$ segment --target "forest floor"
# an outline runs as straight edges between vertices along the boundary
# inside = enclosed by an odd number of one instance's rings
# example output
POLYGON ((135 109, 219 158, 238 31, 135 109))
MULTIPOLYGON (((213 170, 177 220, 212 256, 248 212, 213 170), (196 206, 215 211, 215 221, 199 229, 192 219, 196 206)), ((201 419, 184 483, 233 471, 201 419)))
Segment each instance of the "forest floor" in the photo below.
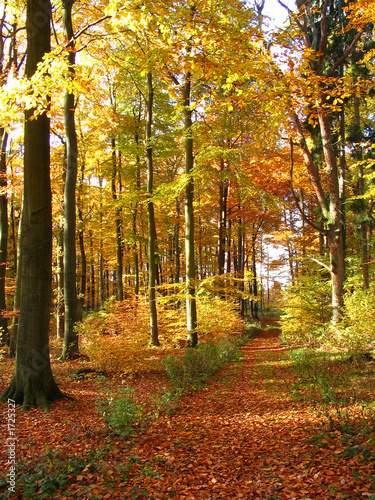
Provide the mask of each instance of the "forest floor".
MULTIPOLYGON (((278 339, 278 330, 265 327, 275 320, 263 319, 263 332, 241 348, 241 361, 224 368, 202 389, 185 395, 166 411, 153 409, 168 387, 168 381, 162 371, 144 372, 124 380, 127 386, 133 387, 138 401, 148 409, 148 419, 129 436, 120 436, 109 431, 98 410, 98 400, 113 396, 122 386, 118 379, 90 374, 78 379, 72 375, 74 369, 80 368, 79 361, 63 362, 53 361, 53 371, 61 388, 76 399, 54 402, 48 414, 34 408, 27 412, 16 409, 16 441, 17 479, 16 493, 9 498, 60 498, 132 499, 145 498, 158 500, 177 499, 257 499, 261 500, 304 499, 375 499, 375 469, 374 416, 369 408, 354 402, 351 407, 324 405, 296 390, 298 378, 287 359, 287 349, 281 346, 278 339)), ((13 369, 11 361, 3 359, 0 390, 5 388, 13 369)), ((0 458, 0 477, 8 474, 6 447, 3 441, 0 458)), ((1 405, 1 435, 7 437, 6 406, 1 405)), ((7 498, 7 484, 0 483, 0 498, 7 498)), ((374 362, 367 364, 366 370, 374 372, 374 362)))

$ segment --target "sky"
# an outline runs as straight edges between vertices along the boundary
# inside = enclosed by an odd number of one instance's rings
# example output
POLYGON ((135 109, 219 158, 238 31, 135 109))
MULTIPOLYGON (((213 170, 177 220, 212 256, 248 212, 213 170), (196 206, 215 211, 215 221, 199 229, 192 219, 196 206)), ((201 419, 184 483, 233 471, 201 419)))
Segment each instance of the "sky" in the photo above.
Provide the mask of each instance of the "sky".
MULTIPOLYGON (((265 0, 265 5, 263 10, 263 14, 271 18, 272 22, 275 26, 280 27, 286 19, 287 15, 286 9, 279 4, 277 0, 265 0)), ((295 4, 295 0, 282 0, 282 3, 288 6, 293 11, 295 4)))

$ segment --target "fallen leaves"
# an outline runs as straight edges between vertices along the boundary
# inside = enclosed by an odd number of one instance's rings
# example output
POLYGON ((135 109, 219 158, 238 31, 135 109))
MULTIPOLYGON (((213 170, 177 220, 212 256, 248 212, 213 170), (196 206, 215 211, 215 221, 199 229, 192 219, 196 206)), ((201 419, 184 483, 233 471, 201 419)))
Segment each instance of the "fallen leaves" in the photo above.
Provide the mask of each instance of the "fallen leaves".
MULTIPOLYGON (((373 498, 375 473, 373 460, 363 458, 364 449, 374 449, 374 443, 364 439, 359 443, 353 442, 350 449, 343 441, 343 432, 340 428, 328 430, 321 438, 319 433, 326 424, 315 407, 305 401, 293 401, 288 393, 288 384, 277 384, 281 352, 276 333, 265 332, 242 349, 244 356, 241 367, 227 368, 209 384, 208 389, 185 396, 172 414, 161 414, 134 437, 123 439, 108 433, 96 409, 93 399, 101 394, 100 389, 106 382, 113 392, 117 392, 116 380, 101 381, 101 385, 92 379, 64 381, 70 393, 76 397, 76 401, 61 401, 54 404, 51 413, 45 414, 35 410, 25 413, 17 412, 18 444, 18 460, 26 460, 35 465, 47 446, 53 450, 61 450, 64 457, 75 455, 84 460, 84 466, 69 473, 65 490, 61 488, 58 498, 147 498, 156 500, 179 499, 260 499, 354 499, 373 498)), ((165 385, 166 381, 160 373, 151 375, 146 374, 128 379, 143 404, 152 404, 152 399, 165 385)))

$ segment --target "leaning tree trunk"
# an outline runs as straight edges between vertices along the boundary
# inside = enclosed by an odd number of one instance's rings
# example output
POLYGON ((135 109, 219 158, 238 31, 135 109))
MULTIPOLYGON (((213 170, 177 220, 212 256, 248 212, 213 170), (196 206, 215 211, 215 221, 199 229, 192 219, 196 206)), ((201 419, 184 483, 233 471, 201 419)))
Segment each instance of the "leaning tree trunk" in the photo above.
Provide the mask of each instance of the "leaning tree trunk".
POLYGON ((194 243, 194 212, 193 208, 194 190, 193 167, 194 163, 193 148, 192 125, 192 111, 190 107, 191 81, 191 75, 188 71, 186 75, 184 91, 184 107, 185 129, 185 171, 188 181, 186 186, 185 199, 185 241, 186 263, 186 279, 187 295, 186 299, 187 315, 187 344, 192 347, 196 346, 198 341, 197 332, 197 317, 195 291, 195 266, 194 243))
MULTIPOLYGON (((75 330, 78 309, 76 261, 76 193, 78 149, 75 119, 75 98, 74 93, 70 90, 66 90, 65 94, 64 111, 64 117, 67 153, 67 165, 64 196, 64 293, 65 315, 64 340, 62 359, 73 358, 78 354, 78 334, 75 330)), ((74 78, 75 53, 73 38, 74 34, 72 24, 72 7, 75 0, 63 0, 63 18, 64 34, 68 41, 69 55, 68 53, 69 71, 68 78, 71 82, 74 78)))
POLYGON ((146 134, 147 148, 147 166, 148 170, 147 187, 147 194, 148 198, 147 202, 148 216, 148 253, 149 275, 149 302, 150 324, 150 345, 159 346, 158 333, 156 299, 156 289, 155 291, 156 278, 155 239, 156 241, 154 206, 152 201, 153 187, 153 155, 152 140, 153 100, 154 92, 151 72, 149 72, 147 77, 148 85, 147 120, 146 134))
POLYGON ((8 324, 6 314, 6 304, 5 281, 6 274, 7 252, 8 221, 7 200, 6 187, 7 189, 6 154, 6 150, 8 135, 4 128, 0 128, 0 139, 1 143, 0 158, 0 335, 4 342, 8 342, 8 324))
MULTIPOLYGON (((21 298, 15 369, 13 380, 1 396, 2 400, 12 399, 27 409, 33 406, 48 408, 48 402, 63 396, 53 378, 50 362, 49 349, 49 329, 52 294, 52 214, 50 174, 49 118, 45 112, 31 120, 33 109, 25 112, 24 153, 24 197, 22 227, 22 239, 23 249, 21 298)), ((31 78, 44 55, 50 51, 50 29, 51 5, 49 0, 27 0, 27 58, 26 71, 27 77, 31 78), (38 18, 38 23, 33 22, 38 18)))

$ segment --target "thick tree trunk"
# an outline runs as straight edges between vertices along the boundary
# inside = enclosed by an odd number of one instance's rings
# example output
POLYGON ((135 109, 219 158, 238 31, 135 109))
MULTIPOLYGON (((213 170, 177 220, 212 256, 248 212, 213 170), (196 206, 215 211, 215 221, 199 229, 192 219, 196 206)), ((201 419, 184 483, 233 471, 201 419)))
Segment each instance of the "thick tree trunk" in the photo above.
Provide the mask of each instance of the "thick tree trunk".
POLYGON ((148 253, 149 275, 149 303, 150 325, 150 345, 159 346, 158 333, 156 298, 156 291, 155 287, 156 279, 156 269, 155 246, 156 235, 155 224, 154 206, 152 201, 153 187, 153 158, 152 135, 153 113, 153 103, 154 91, 152 78, 152 74, 150 71, 147 76, 148 88, 147 117, 146 137, 147 145, 147 170, 148 174, 147 181, 147 194, 148 198, 147 202, 148 218, 148 253))
POLYGON ((344 238, 343 234, 344 226, 344 222, 341 207, 338 172, 336 157, 334 152, 329 122, 326 112, 320 108, 318 112, 319 123, 323 145, 323 150, 327 168, 330 198, 328 225, 329 230, 327 237, 330 255, 332 286, 332 322, 337 323, 341 316, 344 303, 345 260, 344 259, 344 238))
POLYGON ((198 341, 197 328, 197 317, 195 291, 195 266, 194 243, 194 211, 193 207, 194 191, 193 166, 194 164, 193 147, 192 126, 192 111, 190 107, 191 79, 191 75, 188 71, 185 78, 184 97, 185 139, 185 172, 188 178, 185 195, 185 242, 186 264, 186 280, 187 294, 186 298, 187 318, 187 344, 191 347, 195 347, 198 341))
MULTIPOLYGON (((48 409, 48 402, 63 396, 55 383, 51 369, 49 353, 49 329, 52 293, 52 218, 50 174, 49 119, 45 112, 34 119, 30 120, 33 113, 31 109, 25 115, 24 156, 24 196, 22 226, 23 257, 22 262, 22 288, 15 371, 13 379, 9 386, 1 396, 3 400, 11 399, 23 405, 24 409, 36 406, 48 409)), ((27 0, 27 59, 26 72, 28 79, 33 75, 39 62, 50 49, 50 29, 51 7, 49 0, 27 0), (38 23, 33 22, 38 18, 38 23)))
MULTIPOLYGON (((76 356, 79 350, 78 343, 78 335, 75 329, 78 309, 77 288, 76 257, 76 193, 78 149, 75 119, 75 98, 74 93, 70 91, 65 91, 64 114, 64 119, 66 140, 67 160, 67 165, 64 196, 64 300, 65 314, 64 339, 62 359, 72 358, 76 356)), ((75 52, 74 48, 72 20, 72 7, 75 0, 63 0, 63 20, 64 34, 69 43, 68 45, 69 51, 68 59, 69 63, 69 73, 66 77, 70 80, 74 79, 75 52)))
POLYGON ((3 342, 9 343, 8 332, 8 323, 6 315, 6 301, 5 284, 7 261, 7 248, 8 226, 8 220, 7 197, 6 191, 7 185, 7 176, 6 153, 8 134, 4 128, 0 128, 0 139, 1 143, 0 156, 0 336, 3 342))
POLYGON ((345 273, 343 235, 343 222, 339 192, 339 184, 337 163, 332 143, 329 121, 325 110, 321 107, 318 111, 319 125, 321 134, 328 181, 329 197, 329 203, 327 204, 321 181, 320 175, 317 167, 308 148, 300 121, 296 114, 292 115, 292 119, 299 142, 305 161, 311 182, 318 200, 319 206, 326 222, 326 226, 323 230, 327 238, 327 242, 330 256, 330 268, 332 283, 332 322, 335 323, 340 319, 343 305, 345 273))

